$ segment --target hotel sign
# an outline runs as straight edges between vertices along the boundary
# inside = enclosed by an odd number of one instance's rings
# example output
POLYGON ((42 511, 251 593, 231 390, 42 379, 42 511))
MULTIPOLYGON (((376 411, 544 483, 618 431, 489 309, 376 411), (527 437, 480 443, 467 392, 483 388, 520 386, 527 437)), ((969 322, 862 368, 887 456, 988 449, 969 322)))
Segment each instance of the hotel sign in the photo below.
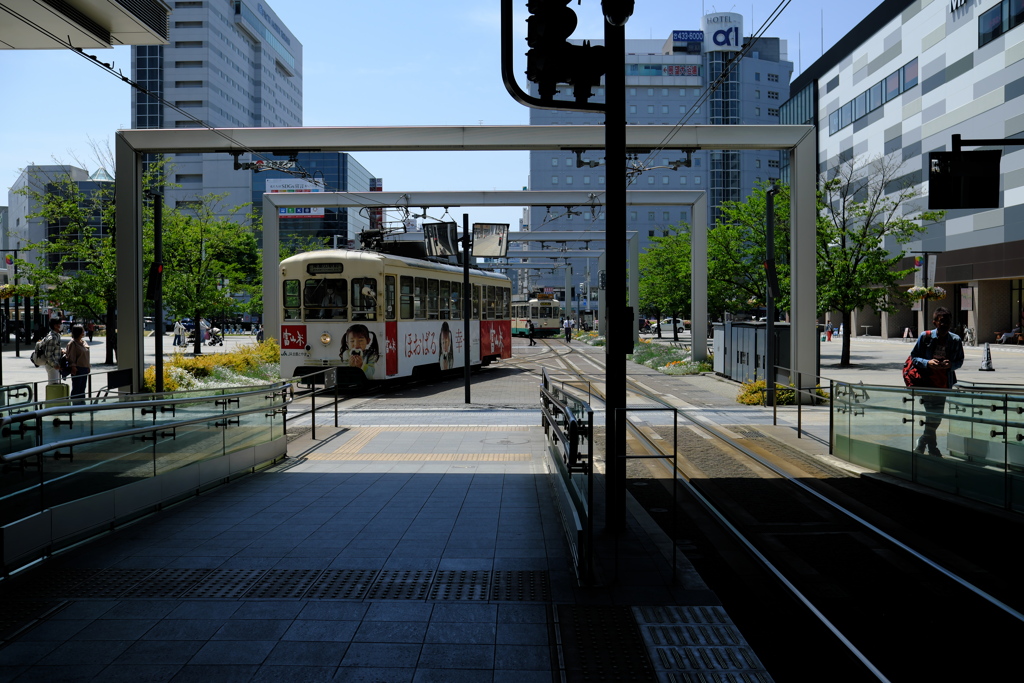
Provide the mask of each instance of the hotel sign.
POLYGON ((704 36, 704 52, 731 51, 738 51, 742 49, 743 20, 741 14, 724 12, 705 15, 702 19, 702 25, 704 36))

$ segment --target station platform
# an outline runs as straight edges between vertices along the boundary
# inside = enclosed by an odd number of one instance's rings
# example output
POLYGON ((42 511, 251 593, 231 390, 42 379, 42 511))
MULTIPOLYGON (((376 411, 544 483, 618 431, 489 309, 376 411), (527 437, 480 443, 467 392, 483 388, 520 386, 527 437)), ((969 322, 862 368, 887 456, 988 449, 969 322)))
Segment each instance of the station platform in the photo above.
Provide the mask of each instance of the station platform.
MULTIPOLYGON (((36 610, 40 618, 7 638, 0 650, 0 681, 50 681, 492 681, 675 680, 683 675, 771 679, 715 597, 681 555, 673 576, 670 543, 637 505, 630 505, 626 532, 596 539, 599 568, 596 586, 578 584, 549 480, 545 439, 536 409, 401 410, 393 410, 361 410, 340 429, 318 422, 315 441, 308 431, 290 443, 288 460, 158 513, 35 567, 0 587, 4 609, 36 610)), ((536 398, 536 382, 523 377, 515 390, 536 398)))

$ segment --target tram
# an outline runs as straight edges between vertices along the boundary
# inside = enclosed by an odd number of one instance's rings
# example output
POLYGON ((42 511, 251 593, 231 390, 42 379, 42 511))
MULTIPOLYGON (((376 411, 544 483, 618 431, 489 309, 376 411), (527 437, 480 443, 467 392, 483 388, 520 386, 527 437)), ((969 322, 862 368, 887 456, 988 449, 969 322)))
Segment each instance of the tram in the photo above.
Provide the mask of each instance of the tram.
POLYGON ((374 251, 337 249, 306 252, 283 260, 279 266, 283 316, 280 333, 281 377, 299 377, 331 367, 339 368, 339 382, 347 385, 440 373, 464 367, 465 343, 470 343, 470 364, 476 366, 511 357, 510 284, 508 277, 475 269, 470 271, 470 290, 466 292, 471 298, 470 340, 465 339, 463 313, 463 270, 460 266, 374 251))
POLYGON ((532 319, 535 327, 535 336, 549 336, 561 334, 561 322, 564 316, 562 302, 551 298, 535 298, 525 302, 517 302, 512 304, 512 334, 519 336, 527 336, 529 332, 527 325, 527 321, 532 319))

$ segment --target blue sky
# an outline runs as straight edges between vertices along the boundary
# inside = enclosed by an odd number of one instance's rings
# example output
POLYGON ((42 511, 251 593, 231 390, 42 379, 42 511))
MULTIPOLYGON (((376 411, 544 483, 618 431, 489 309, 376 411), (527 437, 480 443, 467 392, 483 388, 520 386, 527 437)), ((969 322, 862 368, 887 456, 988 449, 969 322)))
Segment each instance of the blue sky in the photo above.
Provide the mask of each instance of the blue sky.
MULTIPOLYGON (((304 46, 304 126, 450 125, 495 125, 528 124, 529 111, 506 94, 500 75, 500 1, 404 0, 378 2, 267 0, 304 46)), ((75 163, 75 158, 92 170, 98 165, 89 140, 112 147, 114 130, 130 126, 129 86, 67 50, 0 51, 0 68, 8 95, 1 111, 4 135, 0 139, 0 178, 8 188, 26 164, 75 163)), ((528 184, 528 156, 526 152, 502 153, 372 153, 356 157, 370 172, 384 179, 384 190, 517 190, 528 184)), ((837 3, 826 0, 793 0, 765 34, 789 40, 789 58, 799 74, 878 4, 876 0, 860 3, 837 3)), ((767 19, 777 2, 716 5, 663 0, 637 0, 635 12, 627 25, 627 38, 666 38, 673 29, 699 30, 701 14, 730 10, 744 15, 744 31, 748 36, 767 19)), ((599 0, 570 4, 580 19, 573 38, 600 38, 603 33, 599 0)), ((470 209, 471 221, 507 222, 516 228, 519 209, 470 209)), ((92 53, 130 75, 130 48, 117 48, 92 53)), ((515 0, 516 54, 525 54, 525 0, 515 0)), ((525 89, 524 57, 516 70, 525 89)))

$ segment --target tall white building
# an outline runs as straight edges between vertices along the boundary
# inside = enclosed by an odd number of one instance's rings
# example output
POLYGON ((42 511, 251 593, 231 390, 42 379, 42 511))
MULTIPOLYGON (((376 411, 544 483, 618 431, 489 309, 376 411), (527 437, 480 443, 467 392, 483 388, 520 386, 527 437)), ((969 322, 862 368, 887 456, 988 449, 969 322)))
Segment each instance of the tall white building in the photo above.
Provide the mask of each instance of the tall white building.
MULTIPOLYGON (((929 151, 951 151, 954 133, 965 139, 1024 138, 1024 5, 1018 0, 954 0, 948 3, 919 0, 886 0, 795 80, 783 109, 783 123, 810 123, 816 125, 819 172, 826 173, 847 158, 892 155, 902 164, 900 179, 928 195, 929 151)), ((992 341, 996 330, 1009 330, 1021 317, 1024 306, 1024 147, 1008 146, 1002 149, 999 209, 950 209, 941 223, 930 225, 918 240, 902 247, 906 252, 930 252, 928 285, 937 284, 947 291, 946 299, 929 303, 930 311, 940 305, 952 310, 955 325, 975 327, 979 341, 992 341)), ((922 330, 928 322, 907 308, 894 315, 878 315, 869 310, 856 312, 854 331, 867 324, 880 328, 883 336, 899 336, 908 325, 922 330)), ((902 248, 898 244, 885 245, 895 254, 902 248)))
MULTIPOLYGON (((302 126, 302 45, 264 0, 180 0, 172 3, 169 44, 132 47, 133 79, 157 97, 134 91, 132 97, 132 119, 134 128, 185 128, 201 126, 190 115, 214 127, 302 126), (173 106, 162 105, 157 96, 173 106)), ((169 179, 181 187, 167 189, 166 200, 170 205, 186 206, 202 194, 227 194, 222 206, 231 207, 252 201, 252 173, 234 169, 234 159, 225 154, 176 154, 168 158, 174 166, 169 179)), ((246 154, 239 161, 249 161, 246 154)))

